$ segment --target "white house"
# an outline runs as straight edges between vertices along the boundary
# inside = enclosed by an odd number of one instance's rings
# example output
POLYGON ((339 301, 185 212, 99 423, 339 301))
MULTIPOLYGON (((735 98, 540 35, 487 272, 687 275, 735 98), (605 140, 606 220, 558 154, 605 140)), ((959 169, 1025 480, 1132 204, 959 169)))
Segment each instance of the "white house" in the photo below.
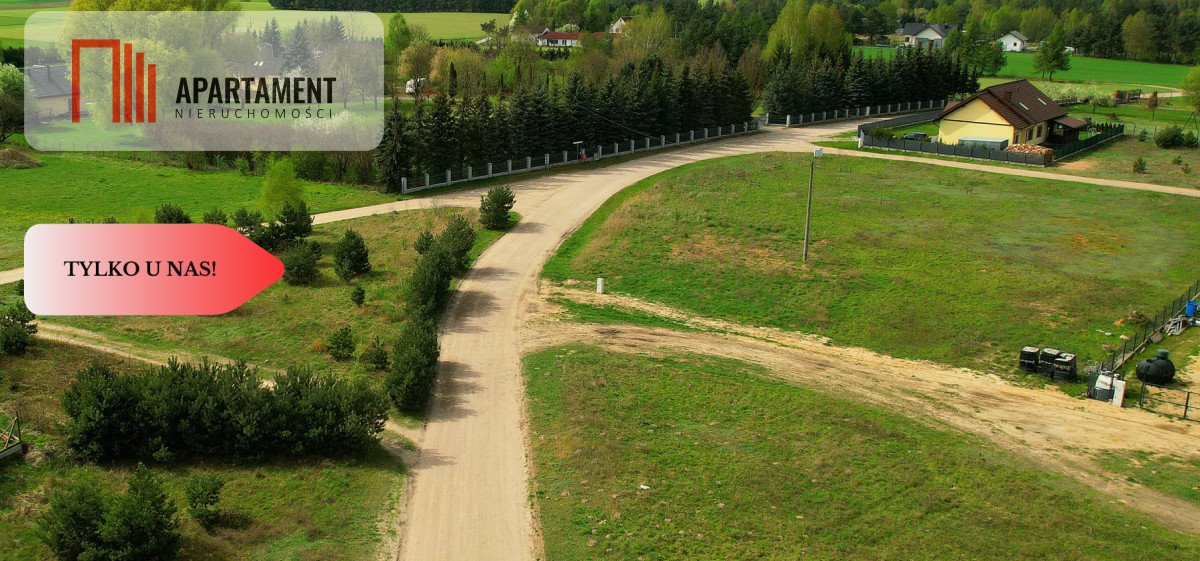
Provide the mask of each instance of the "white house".
POLYGON ((936 47, 941 47, 945 39, 957 26, 953 24, 932 24, 916 22, 911 22, 898 30, 898 34, 903 36, 905 47, 923 47, 929 45, 936 47))
POLYGON ((613 34, 624 34, 627 25, 632 20, 633 16, 622 16, 611 24, 609 32, 613 34))
POLYGON ((1002 49, 1007 52, 1023 52, 1029 39, 1019 32, 1014 30, 1007 33, 998 39, 997 41, 1001 43, 1002 49))

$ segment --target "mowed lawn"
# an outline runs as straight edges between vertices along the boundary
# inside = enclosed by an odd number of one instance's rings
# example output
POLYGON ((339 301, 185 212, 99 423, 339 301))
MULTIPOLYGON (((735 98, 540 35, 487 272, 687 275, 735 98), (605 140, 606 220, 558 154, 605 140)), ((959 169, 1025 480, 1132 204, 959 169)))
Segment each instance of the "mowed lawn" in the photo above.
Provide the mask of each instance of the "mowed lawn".
MULTIPOLYGON (((381 373, 371 372, 355 359, 338 363, 323 350, 330 334, 343 326, 351 326, 359 349, 378 336, 391 353, 400 323, 405 320, 404 295, 411 271, 420 256, 412 248, 412 240, 425 229, 439 233, 448 219, 462 209, 436 209, 393 213, 316 226, 312 238, 323 246, 319 281, 313 286, 289 286, 281 280, 233 312, 221 316, 199 317, 80 317, 47 319, 51 321, 102 333, 113 339, 164 352, 182 351, 245 360, 254 365, 275 369, 296 365, 347 375, 382 379, 381 373), (354 229, 365 238, 373 268, 370 274, 353 282, 362 286, 367 295, 363 307, 355 306, 349 297, 353 286, 338 279, 333 270, 332 247, 347 229, 354 229)), ((479 230, 472 255, 478 255, 502 234, 495 231, 479 230)), ((470 213, 470 220, 475 223, 475 212, 470 213)))
POLYGON ((1024 345, 1053 347, 1080 354, 1082 361, 1103 356, 1102 344, 1122 344, 1118 336, 1130 330, 1113 324, 1132 310, 1153 313, 1198 278, 1194 240, 1200 233, 1200 199, 984 173, 903 162, 828 156, 817 162, 810 264, 802 264, 805 194, 810 156, 791 154, 755 154, 692 164, 648 178, 611 199, 574 234, 548 263, 543 274, 555 281, 607 279, 609 289, 716 318, 829 336, 834 344, 866 347, 892 356, 934 360, 954 365, 1014 370, 1016 352, 1024 345))
MULTIPOLYGON (((92 222, 114 217, 121 222, 153 222, 154 210, 165 203, 178 204, 198 222, 204 212, 218 207, 230 213, 241 207, 258 210, 262 183, 262 176, 243 176, 233 171, 192 171, 187 169, 102 156, 60 153, 32 153, 44 164, 37 168, 0 170, 0 270, 22 266, 23 237, 28 228, 39 223, 64 223, 71 219, 82 222, 92 222)), ((312 213, 390 202, 397 198, 360 187, 303 181, 305 199, 312 213)))
MULTIPOLYGON (((1093 82, 1109 84, 1117 84, 1131 87, 1153 85, 1175 88, 1180 87, 1190 67, 1183 65, 1165 64, 1135 61, 1098 58, 1073 55, 1071 59, 1071 70, 1055 73, 1054 80, 1065 82, 1093 82)), ((999 78, 1022 78, 1039 79, 1044 77, 1034 69, 1035 53, 1006 53, 1007 63, 998 73, 999 78)), ((855 47, 868 56, 893 56, 897 49, 872 47, 855 47)))
POLYGON ((1127 133, 1124 137, 1112 140, 1090 151, 1054 164, 1047 171, 1089 177, 1123 180, 1200 189, 1200 150, 1191 148, 1162 149, 1156 146, 1152 135, 1144 142, 1139 141, 1135 135, 1127 133), (1133 162, 1140 157, 1147 162, 1146 172, 1138 173, 1133 170, 1133 162), (1177 157, 1181 163, 1174 163, 1177 157))
POLYGON ((976 437, 932 428, 896 414, 767 379, 761 368, 730 360, 687 354, 653 358, 576 345, 545 350, 524 358, 537 501, 547 558, 557 561, 594 560, 780 560, 905 559, 1184 560, 1200 557, 1200 540, 1167 529, 1066 477, 1045 471, 976 437))
MULTIPOLYGON (((297 559, 363 561, 376 559, 383 538, 381 520, 401 505, 405 478, 403 464, 379 448, 362 458, 339 460, 317 458, 269 461, 236 465, 217 462, 184 462, 168 466, 154 466, 179 510, 183 541, 180 561, 221 560, 297 559), (183 487, 187 477, 213 473, 227 480, 220 505, 228 520, 209 534, 187 515, 183 487)), ((22 412, 26 438, 35 444, 29 460, 7 460, 0 468, 0 548, 6 561, 39 561, 53 557, 36 536, 37 516, 44 511, 48 495, 65 482, 93 476, 110 490, 120 491, 135 465, 120 464, 101 467, 71 462, 62 439, 61 423, 66 420, 58 401, 77 371, 95 362, 130 369, 132 364, 88 349, 42 340, 22 359, 0 357, 0 418, 17 408, 22 412)))

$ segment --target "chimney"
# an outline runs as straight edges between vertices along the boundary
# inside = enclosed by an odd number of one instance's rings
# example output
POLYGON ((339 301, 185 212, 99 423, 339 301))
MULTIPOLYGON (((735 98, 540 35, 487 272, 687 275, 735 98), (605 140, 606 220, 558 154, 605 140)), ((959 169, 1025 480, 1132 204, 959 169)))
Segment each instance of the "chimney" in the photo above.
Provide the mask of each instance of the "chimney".
POLYGON ((1012 94, 1012 90, 1007 90, 1002 93, 1002 98, 1005 102, 1010 103, 1011 103, 1012 94))

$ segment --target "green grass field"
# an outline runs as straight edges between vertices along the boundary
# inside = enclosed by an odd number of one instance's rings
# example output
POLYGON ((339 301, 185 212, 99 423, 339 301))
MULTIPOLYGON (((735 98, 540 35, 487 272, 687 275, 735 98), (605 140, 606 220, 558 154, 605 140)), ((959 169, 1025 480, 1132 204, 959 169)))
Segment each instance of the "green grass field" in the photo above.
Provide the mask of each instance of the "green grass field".
POLYGON ((1127 330, 1112 324, 1131 310, 1156 310, 1195 280, 1193 237, 1200 233, 1200 200, 1160 194, 1003 176, 910 163, 829 156, 817 162, 810 265, 801 263, 808 156, 762 153, 694 164, 651 177, 612 198, 562 245, 543 273, 552 280, 607 278, 611 290, 713 317, 828 336, 835 344, 862 346, 893 356, 934 360, 949 364, 1013 371, 1015 351, 1025 345, 1050 346, 1078 353, 1083 361, 1098 357, 1127 330))
POLYGON ((579 345, 545 350, 524 358, 537 501, 547 558, 559 561, 704 559, 708 560, 861 559, 1003 559, 1184 560, 1200 556, 1200 541, 1164 528, 1075 482, 1020 459, 976 437, 934 428, 889 412, 766 379, 764 370, 740 362, 687 354, 650 358, 579 345))
MULTIPOLYGON (((1071 59, 1071 70, 1055 74, 1055 81, 1108 84, 1133 89, 1139 86, 1161 86, 1176 88, 1180 86, 1190 68, 1189 66, 1096 58, 1073 55, 1071 59)), ((997 75, 1003 78, 1022 78, 1039 79, 1043 77, 1033 67, 1035 53, 1006 53, 1007 63, 997 75)), ((855 47, 868 56, 892 56, 897 50, 892 48, 866 47, 855 47)))
MULTIPOLYGON (((494 19, 499 23, 506 23, 510 17, 508 13, 429 12, 431 13, 403 13, 408 25, 423 25, 429 33, 431 39, 471 39, 484 37, 485 33, 481 30, 480 25, 494 19)), ((25 21, 33 12, 68 9, 61 3, 50 7, 36 8, 32 0, 0 0, 0 47, 21 47, 23 43, 25 21), (14 7, 17 9, 3 9, 14 7)), ((273 7, 265 2, 240 2, 243 11, 274 11, 273 7)), ((385 25, 391 19, 392 13, 380 13, 379 16, 385 25)), ((305 17, 301 12, 296 19, 305 17)))
MULTIPOLYGON (((40 223, 62 223, 73 217, 77 221, 97 221, 112 216, 123 222, 152 222, 154 210, 164 203, 176 203, 198 220, 204 211, 220 208, 230 213, 240 207, 258 209, 262 178, 257 176, 243 176, 231 171, 196 171, 150 163, 83 154, 35 153, 35 157, 43 162, 41 167, 18 170, 3 169, 4 181, 0 181, 0 270, 21 266, 23 237, 28 227, 40 223)), ((351 186, 303 181, 305 199, 313 213, 389 202, 397 197, 351 186)))
MULTIPOLYGON (((321 279, 312 287, 294 287, 279 281, 230 314, 210 317, 115 317, 53 318, 56 322, 102 333, 114 339, 165 352, 185 350, 198 355, 209 354, 247 361, 255 365, 278 368, 301 365, 351 376, 382 377, 356 361, 336 362, 323 349, 325 339, 335 330, 345 325, 351 326, 360 348, 378 335, 390 352, 398 325, 404 320, 403 297, 409 274, 419 255, 411 248, 411 241, 425 228, 437 233, 459 208, 400 212, 316 226, 312 237, 324 247, 320 265, 321 279), (348 228, 361 233, 370 251, 373 272, 356 282, 366 290, 366 302, 360 309, 350 301, 351 286, 335 277, 331 257, 333 245, 348 228)), ((503 234, 497 231, 479 230, 472 254, 476 256, 503 234)))
MULTIPOLYGON (((290 559, 360 561, 375 560, 382 538, 380 520, 402 504, 404 465, 380 448, 363 458, 348 460, 303 459, 270 461, 240 465, 198 461, 156 468, 180 511, 183 546, 180 561, 290 559), (210 534, 185 514, 183 484, 187 477, 211 473, 227 480, 220 506, 236 524, 223 525, 210 534)), ((113 357, 77 347, 42 340, 22 359, 0 358, 0 411, 22 410, 26 438, 35 443, 34 452, 24 461, 7 460, 0 467, 0 548, 6 561, 37 561, 53 558, 35 535, 35 522, 51 492, 61 482, 88 476, 97 477, 106 488, 120 490, 133 465, 96 466, 77 464, 67 458, 59 424, 66 419, 57 402, 77 371, 94 362, 129 365, 113 357)))

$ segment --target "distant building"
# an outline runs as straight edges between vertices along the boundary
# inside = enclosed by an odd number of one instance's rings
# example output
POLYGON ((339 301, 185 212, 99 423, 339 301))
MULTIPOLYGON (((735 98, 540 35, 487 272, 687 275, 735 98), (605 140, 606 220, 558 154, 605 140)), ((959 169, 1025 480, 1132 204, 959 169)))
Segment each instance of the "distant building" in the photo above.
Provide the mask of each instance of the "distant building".
POLYGON ((1004 51, 1009 52, 1022 52, 1026 49, 1026 45, 1028 41, 1027 37, 1015 30, 1007 33, 998 39, 1004 51))
MULTIPOLYGON (((561 47, 574 48, 579 46, 584 32, 568 32, 554 31, 546 27, 543 31, 535 36, 536 44, 541 47, 561 47)), ((610 39, 616 36, 614 33, 594 32, 593 35, 598 39, 610 39)))
POLYGON ((622 16, 611 24, 609 32, 613 34, 624 34, 627 26, 634 16, 622 16))
POLYGON ((22 69, 27 86, 31 91, 25 95, 32 95, 34 100, 33 106, 39 120, 51 120, 68 116, 71 110, 71 84, 68 78, 68 70, 66 64, 55 64, 53 65, 34 65, 22 69))
POLYGON ((913 22, 896 31, 903 37, 905 47, 921 47, 928 46, 941 47, 946 37, 958 27, 953 24, 933 24, 913 22))
POLYGON ((1025 79, 988 87, 963 100, 947 105, 938 118, 939 140, 943 144, 982 145, 1001 150, 1012 144, 1065 144, 1079 139, 1079 131, 1088 124, 1084 121, 1068 116, 1067 111, 1025 79))

